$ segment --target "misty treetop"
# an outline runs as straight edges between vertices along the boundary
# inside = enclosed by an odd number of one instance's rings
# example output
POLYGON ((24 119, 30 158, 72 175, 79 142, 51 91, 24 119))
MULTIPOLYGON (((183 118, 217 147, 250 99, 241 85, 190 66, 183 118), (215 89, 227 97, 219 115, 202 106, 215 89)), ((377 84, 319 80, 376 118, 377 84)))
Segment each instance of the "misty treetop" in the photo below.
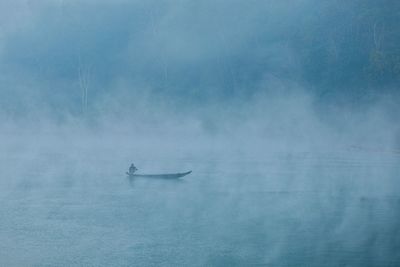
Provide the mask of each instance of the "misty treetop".
POLYGON ((239 100, 245 102, 260 92, 280 90, 279 84, 298 84, 320 100, 334 102, 338 98, 361 101, 385 95, 399 99, 398 87, 400 75, 400 1, 395 0, 267 1, 96 1, 10 1, 1 1, 0 54, 1 82, 0 97, 1 111, 18 116, 40 107, 51 113, 64 113, 79 114, 86 109, 101 111, 108 109, 121 100, 124 104, 144 99, 161 99, 164 105, 189 104, 194 106, 216 101, 222 104, 239 100))

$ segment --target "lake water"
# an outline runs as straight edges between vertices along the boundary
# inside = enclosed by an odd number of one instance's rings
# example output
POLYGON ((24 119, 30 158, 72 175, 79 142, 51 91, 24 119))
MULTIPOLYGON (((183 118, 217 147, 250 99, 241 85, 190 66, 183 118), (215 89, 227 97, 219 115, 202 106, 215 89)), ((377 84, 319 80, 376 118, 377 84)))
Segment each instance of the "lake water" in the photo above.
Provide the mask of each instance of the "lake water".
POLYGON ((224 157, 223 153, 198 156, 191 155, 171 156, 165 155, 151 160, 147 156, 134 160, 141 172, 168 172, 193 170, 192 174, 179 181, 149 180, 143 179, 129 180, 124 174, 131 161, 128 157, 103 156, 88 154, 39 153, 30 155, 15 153, 2 156, 0 186, 0 266, 400 266, 400 155, 393 153, 375 153, 359 151, 346 151, 333 153, 281 153, 259 156, 224 157))

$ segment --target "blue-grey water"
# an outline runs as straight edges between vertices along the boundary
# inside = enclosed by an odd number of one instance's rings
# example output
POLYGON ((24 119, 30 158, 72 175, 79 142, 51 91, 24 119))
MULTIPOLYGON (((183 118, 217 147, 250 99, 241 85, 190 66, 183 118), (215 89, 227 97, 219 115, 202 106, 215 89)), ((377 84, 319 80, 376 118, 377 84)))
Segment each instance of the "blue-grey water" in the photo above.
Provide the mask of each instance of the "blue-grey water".
POLYGON ((400 155, 393 152, 348 150, 334 153, 273 153, 261 155, 240 154, 227 156, 223 153, 168 155, 137 157, 135 163, 142 172, 167 172, 193 170, 192 174, 179 181, 149 180, 143 179, 129 180, 124 174, 132 158, 98 151, 91 153, 43 153, 38 150, 31 155, 15 151, 1 157, 2 172, 0 182, 0 266, 400 266, 400 155))

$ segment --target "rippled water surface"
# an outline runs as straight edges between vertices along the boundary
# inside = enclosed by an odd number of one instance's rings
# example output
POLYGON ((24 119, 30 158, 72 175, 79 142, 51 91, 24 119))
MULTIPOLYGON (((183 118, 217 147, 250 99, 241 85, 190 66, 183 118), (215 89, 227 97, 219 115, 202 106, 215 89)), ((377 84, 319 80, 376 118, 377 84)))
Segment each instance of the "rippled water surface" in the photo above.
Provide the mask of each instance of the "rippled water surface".
POLYGON ((264 156, 226 157, 222 155, 159 157, 154 159, 140 158, 134 162, 142 172, 167 172, 193 170, 192 174, 179 181, 151 180, 142 179, 130 180, 123 174, 132 159, 95 155, 71 155, 59 153, 49 153, 36 156, 6 155, 1 157, 0 200, 0 266, 7 266, 384 266, 400 266, 400 155, 393 153, 352 152, 339 153, 284 153, 264 156))

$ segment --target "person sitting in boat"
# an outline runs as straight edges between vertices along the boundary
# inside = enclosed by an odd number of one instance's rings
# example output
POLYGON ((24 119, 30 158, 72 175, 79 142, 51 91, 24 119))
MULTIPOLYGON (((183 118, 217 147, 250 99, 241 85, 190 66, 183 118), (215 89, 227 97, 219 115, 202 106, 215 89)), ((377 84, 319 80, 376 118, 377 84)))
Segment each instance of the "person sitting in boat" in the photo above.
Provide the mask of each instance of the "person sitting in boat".
POLYGON ((133 163, 132 163, 130 167, 129 168, 129 173, 132 174, 136 171, 138 170, 133 163))

